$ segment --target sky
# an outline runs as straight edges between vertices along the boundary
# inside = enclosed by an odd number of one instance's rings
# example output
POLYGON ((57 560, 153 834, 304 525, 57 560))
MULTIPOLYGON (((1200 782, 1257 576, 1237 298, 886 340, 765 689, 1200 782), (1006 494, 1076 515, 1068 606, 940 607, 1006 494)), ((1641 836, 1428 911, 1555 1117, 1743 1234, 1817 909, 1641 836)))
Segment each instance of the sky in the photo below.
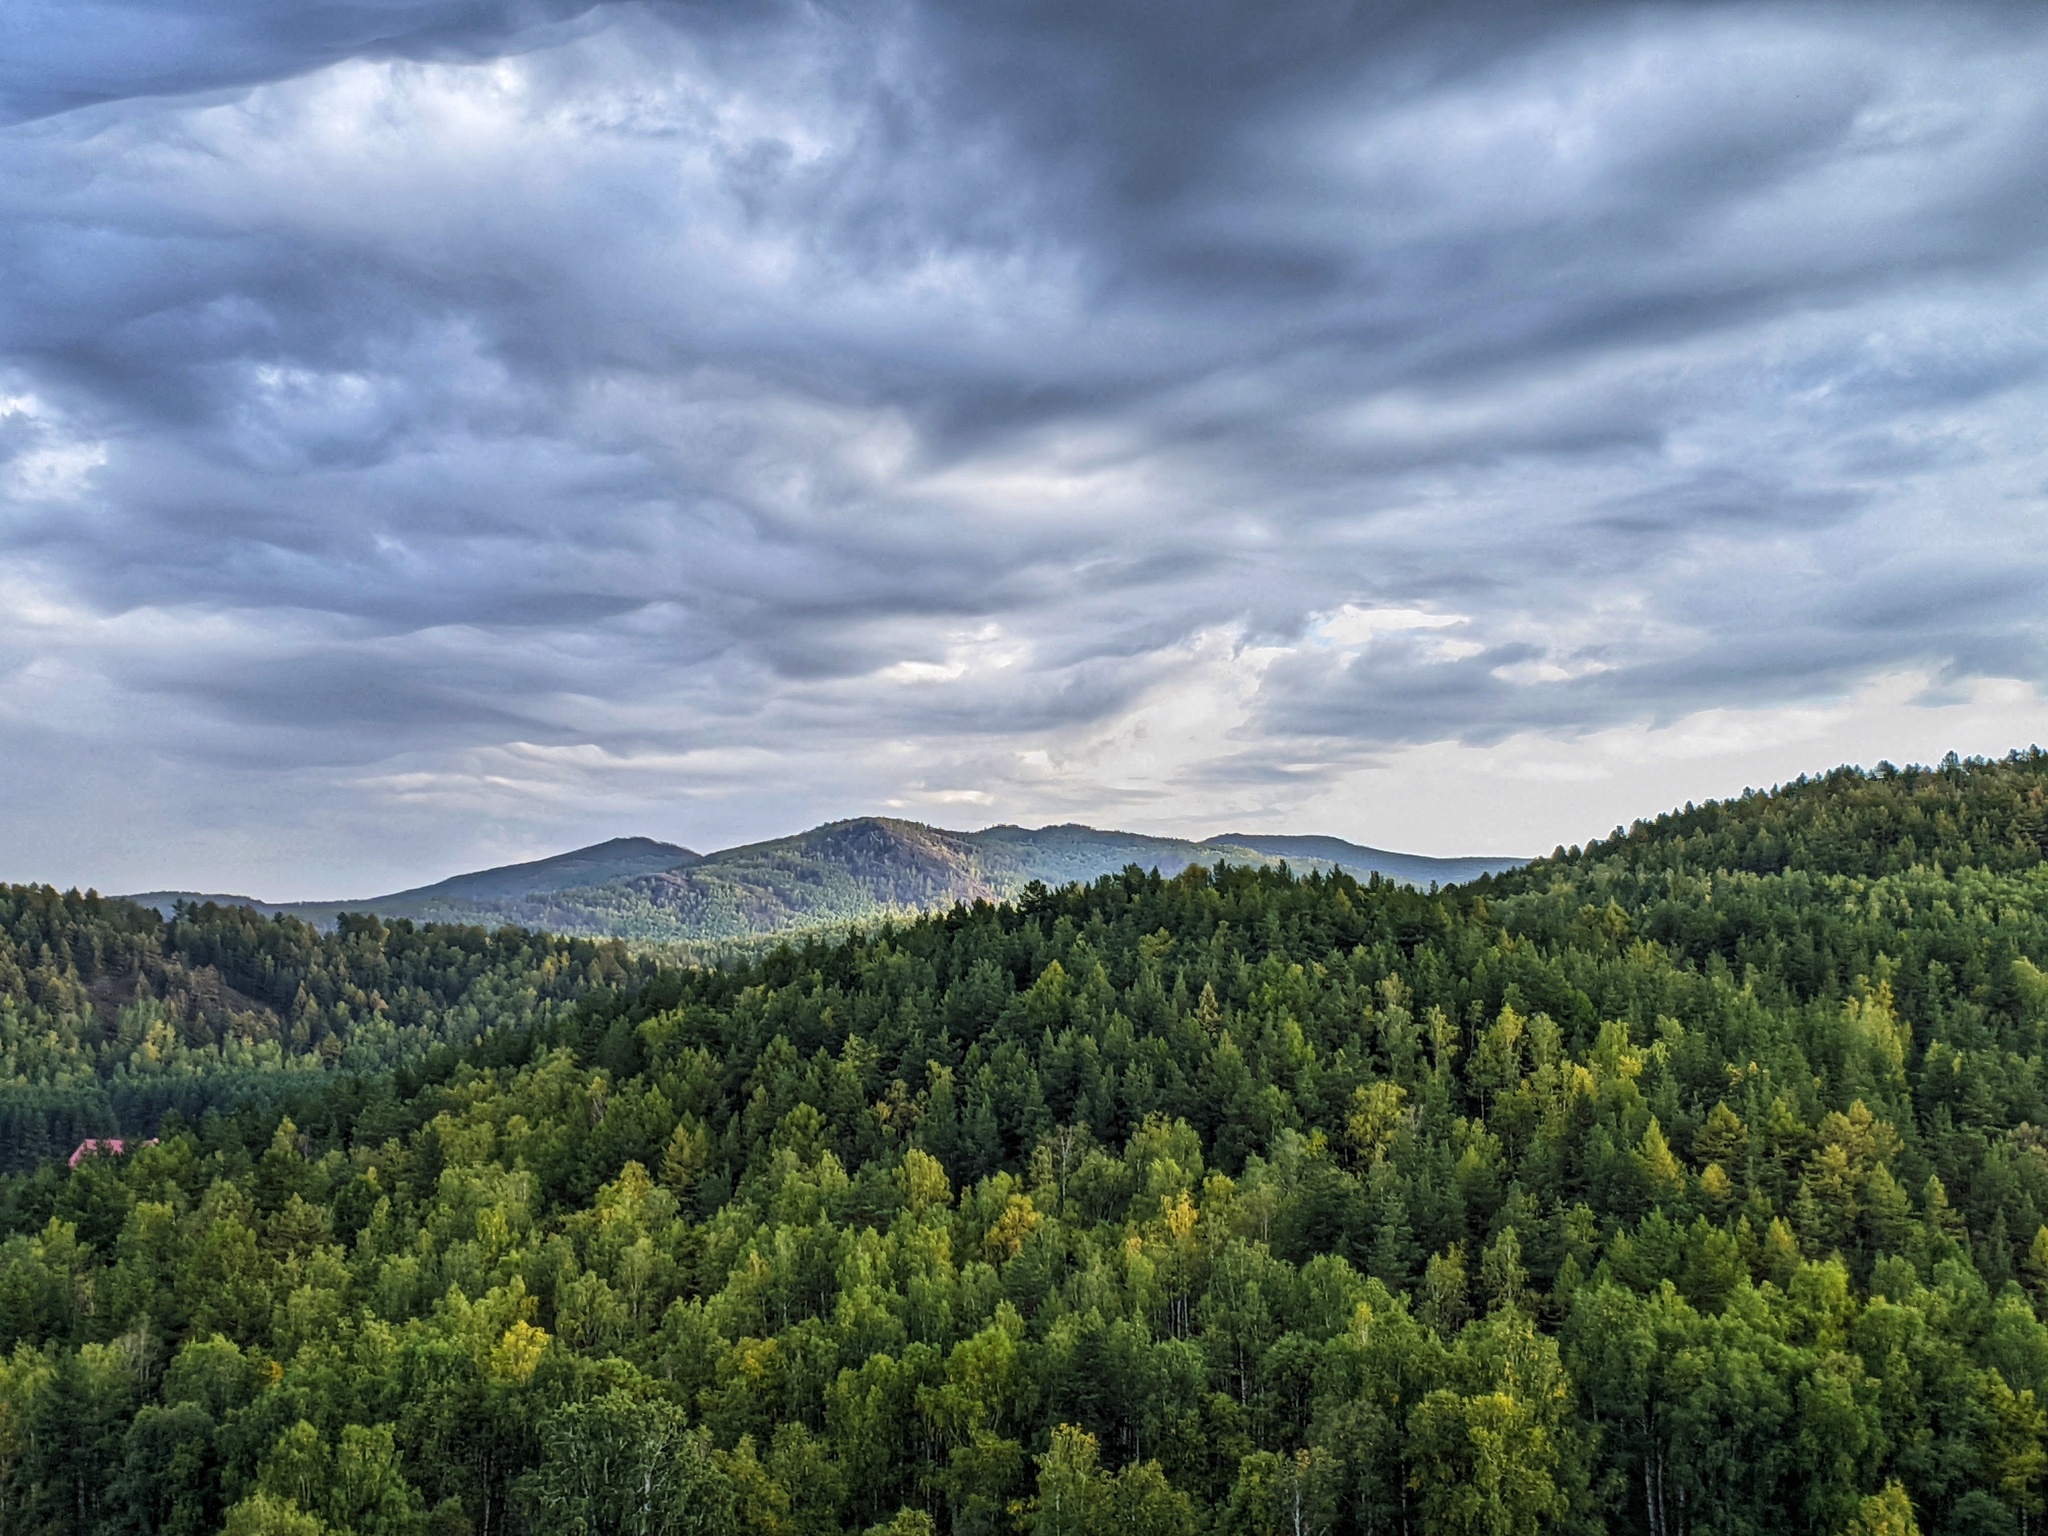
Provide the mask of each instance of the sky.
POLYGON ((1539 853, 1667 808, 1847 762, 1922 761, 2048 742, 2048 11, 2039 5, 1663 5, 1019 0, 595 5, 561 0, 17 0, 0 10, 0 880, 352 897, 623 834, 712 849, 876 812, 960 827, 1069 820, 1161 833, 1311 831, 1426 854, 1539 853))

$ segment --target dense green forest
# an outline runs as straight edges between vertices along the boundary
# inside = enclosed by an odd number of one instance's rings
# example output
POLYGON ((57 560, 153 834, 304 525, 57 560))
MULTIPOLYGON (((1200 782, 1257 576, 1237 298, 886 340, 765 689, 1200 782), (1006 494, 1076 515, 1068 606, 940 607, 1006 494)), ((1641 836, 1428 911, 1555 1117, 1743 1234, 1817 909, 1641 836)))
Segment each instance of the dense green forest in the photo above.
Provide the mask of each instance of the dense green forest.
POLYGON ((0 887, 0 1169, 20 1169, 72 1150, 81 1139, 148 1130, 167 1109, 191 1118, 255 1098, 272 1100, 336 1071, 379 1073, 423 1058, 435 1050, 474 1044, 488 1029, 515 1030, 547 1020, 594 987, 642 984, 654 971, 618 946, 521 932, 389 924, 345 915, 330 934, 293 920, 270 921, 245 908, 207 904, 182 907, 169 921, 147 907, 43 887, 0 887))
MULTIPOLYGON (((2034 1535, 2048 1475, 2048 755, 1851 772, 1675 813, 1509 874, 1442 891, 1245 867, 1118 876, 700 970, 627 969, 623 957, 517 934, 358 925, 343 937, 403 971, 411 946, 501 957, 475 974, 532 977, 516 956, 571 956, 582 992, 528 996, 472 1044, 443 1022, 417 1026, 441 1045, 393 1073, 346 1070, 365 1004, 325 1014, 341 1060, 265 1102, 166 1121, 156 1146, 0 1180, 0 1531, 399 1536, 540 1532, 1091 1536, 1522 1536, 1542 1532, 2034 1535)), ((161 964, 249 977, 248 964, 117 912, 161 964)), ((251 920, 245 942, 311 956, 318 936, 251 920)), ((44 977, 87 972, 15 937, 44 977)), ((85 1000, 54 1004, 24 979, 46 1017, 89 1020, 85 1000)))

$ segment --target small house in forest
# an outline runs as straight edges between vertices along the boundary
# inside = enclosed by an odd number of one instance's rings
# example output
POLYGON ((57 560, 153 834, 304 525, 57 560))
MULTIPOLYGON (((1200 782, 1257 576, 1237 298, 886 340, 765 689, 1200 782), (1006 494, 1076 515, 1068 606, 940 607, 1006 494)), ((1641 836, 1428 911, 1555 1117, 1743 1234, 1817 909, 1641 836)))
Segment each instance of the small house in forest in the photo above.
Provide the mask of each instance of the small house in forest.
MULTIPOLYGON (((123 1155, 127 1149, 123 1138, 88 1138, 80 1143, 68 1159, 68 1166, 74 1170, 83 1158, 94 1155, 123 1155)), ((145 1147, 157 1144, 155 1137, 138 1144, 145 1147)))

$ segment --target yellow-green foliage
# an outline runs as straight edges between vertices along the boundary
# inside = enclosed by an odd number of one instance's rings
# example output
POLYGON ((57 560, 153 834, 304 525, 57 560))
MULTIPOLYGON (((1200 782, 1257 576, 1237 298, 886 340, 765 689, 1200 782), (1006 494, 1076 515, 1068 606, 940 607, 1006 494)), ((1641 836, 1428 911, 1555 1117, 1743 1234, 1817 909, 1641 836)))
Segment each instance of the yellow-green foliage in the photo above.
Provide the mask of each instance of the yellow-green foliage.
MULTIPOLYGON (((329 947, 288 927, 204 954, 123 915, 138 947, 223 976, 276 943, 296 986, 469 954, 437 997, 512 996, 502 1029, 393 1078, 314 1067, 289 1099, 171 1125, 156 1146, 0 1181, 0 1529, 12 1532, 611 1533, 1419 1536, 2009 1533, 2037 1530, 2048 1476, 2048 1008, 2041 758, 1842 776, 1679 814, 1475 887, 1438 892, 1257 870, 1127 875, 706 971, 661 971, 529 936, 357 929, 329 947)), ((83 1020, 103 962, 26 950, 14 926, 23 1005, 83 1020)))

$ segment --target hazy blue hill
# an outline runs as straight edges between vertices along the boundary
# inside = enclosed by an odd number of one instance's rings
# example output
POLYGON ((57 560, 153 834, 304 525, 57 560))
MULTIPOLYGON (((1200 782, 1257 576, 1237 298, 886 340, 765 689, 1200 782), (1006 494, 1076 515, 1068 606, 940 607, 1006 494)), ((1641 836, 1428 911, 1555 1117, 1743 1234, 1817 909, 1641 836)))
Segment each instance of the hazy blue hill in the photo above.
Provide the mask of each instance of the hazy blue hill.
POLYGON ((1229 833, 1205 840, 1205 847, 1248 849, 1297 863, 1308 859, 1341 868, 1357 877, 1376 872, 1384 877, 1417 885, 1460 883, 1520 867, 1528 859, 1503 856, 1435 857, 1390 852, 1326 836, 1229 833))
POLYGON ((1302 874, 1342 867, 1420 884, 1444 884, 1515 866, 1513 859, 1433 859, 1364 848, 1333 838, 1238 835, 1195 841, 1062 824, 1033 829, 1008 824, 965 833, 894 818, 865 817, 830 823, 799 834, 701 856, 688 849, 645 838, 621 838, 554 857, 455 876, 429 885, 358 901, 281 904, 165 891, 135 898, 168 914, 178 898, 248 906, 267 914, 286 912, 328 927, 342 911, 371 911, 385 917, 497 927, 507 924, 570 935, 715 945, 1015 896, 1034 880, 1055 887, 1136 866, 1172 876, 1195 864, 1289 865, 1302 874))
POLYGON ((689 863, 702 857, 688 848, 643 837, 623 837, 546 858, 456 875, 432 884, 385 895, 352 900, 269 904, 246 896, 176 891, 148 892, 120 898, 154 908, 168 918, 178 902, 248 907, 266 915, 284 913, 326 925, 342 912, 373 911, 385 917, 407 917, 423 921, 508 921, 497 909, 558 891, 599 885, 689 863))
MULTIPOLYGON (((969 834, 891 818, 860 818, 826 825, 791 837, 723 851, 686 866, 493 907, 500 919, 566 932, 681 942, 719 942, 919 912, 963 902, 1013 897, 1034 879, 1051 886, 1092 879, 1134 864, 1172 875, 1193 864, 1279 862, 1255 850, 1064 825, 1033 829, 1005 825, 969 834)), ((1323 866, 1311 859, 1303 862, 1303 872, 1323 866)))
POLYGON ((378 911, 405 905, 435 905, 516 900, 532 895, 603 884, 696 863, 703 855, 681 846, 641 837, 623 837, 551 857, 454 876, 439 882, 374 899, 378 911))
POLYGON ((1022 887, 1035 874, 1007 848, 984 849, 973 835, 890 818, 860 818, 829 824, 786 838, 726 850, 687 865, 495 907, 501 918, 568 932, 687 942, 723 941, 928 910, 958 901, 995 900, 1022 887))
POLYGON ((1213 864, 1221 856, 1235 863, 1265 864, 1272 861, 1251 848, 1237 847, 1225 849, 1181 839, 1100 830, 1071 822, 1034 829, 1002 824, 967 836, 983 850, 991 866, 1013 874, 1018 887, 1034 878, 1052 886, 1079 880, 1090 880, 1133 864, 1171 876, 1193 864, 1213 864))

